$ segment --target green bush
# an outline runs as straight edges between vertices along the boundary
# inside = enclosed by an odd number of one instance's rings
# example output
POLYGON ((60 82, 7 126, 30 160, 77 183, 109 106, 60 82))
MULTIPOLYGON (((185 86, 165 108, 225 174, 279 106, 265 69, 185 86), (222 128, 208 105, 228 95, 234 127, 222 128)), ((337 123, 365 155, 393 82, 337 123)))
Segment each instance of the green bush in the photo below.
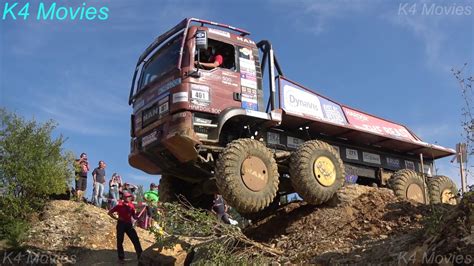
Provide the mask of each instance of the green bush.
POLYGON ((18 245, 26 234, 29 218, 31 214, 42 209, 45 201, 53 194, 61 194, 65 192, 71 176, 73 176, 72 169, 73 155, 63 152, 64 137, 60 136, 53 139, 52 134, 56 126, 54 122, 39 123, 34 120, 27 121, 13 113, 9 113, 4 109, 0 109, 0 209, 0 235, 1 239, 7 239, 13 245, 18 245))

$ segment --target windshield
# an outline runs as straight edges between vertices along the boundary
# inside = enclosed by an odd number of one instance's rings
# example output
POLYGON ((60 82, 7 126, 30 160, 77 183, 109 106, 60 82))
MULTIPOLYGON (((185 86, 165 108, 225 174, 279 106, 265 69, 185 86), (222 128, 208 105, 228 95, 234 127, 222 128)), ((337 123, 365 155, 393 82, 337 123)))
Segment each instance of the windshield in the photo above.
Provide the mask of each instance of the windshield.
POLYGON ((145 66, 142 73, 141 78, 141 82, 138 91, 142 89, 148 84, 154 80, 162 76, 172 69, 176 68, 178 63, 182 37, 183 36, 179 35, 162 46, 145 66))

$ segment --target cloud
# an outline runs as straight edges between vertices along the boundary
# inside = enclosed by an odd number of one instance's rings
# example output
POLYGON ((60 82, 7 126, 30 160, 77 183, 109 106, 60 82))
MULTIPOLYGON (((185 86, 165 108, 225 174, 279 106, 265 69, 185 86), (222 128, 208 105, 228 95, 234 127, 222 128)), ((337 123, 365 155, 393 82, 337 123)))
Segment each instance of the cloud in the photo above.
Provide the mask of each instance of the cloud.
MULTIPOLYGON (((451 43, 454 35, 460 33, 455 30, 464 25, 472 25, 472 20, 472 14, 465 13, 468 8, 473 8, 472 3, 468 1, 459 3, 444 1, 439 2, 435 1, 422 0, 413 2, 401 3, 397 7, 390 10, 390 12, 384 13, 381 17, 395 26, 407 29, 412 35, 423 43, 426 60, 425 65, 444 72, 450 71, 453 63, 465 63, 463 62, 456 62, 456 57, 451 53, 459 54, 466 56, 472 55, 472 51, 457 51, 449 50, 450 47, 457 47, 460 45, 451 43), (457 10, 460 8, 465 12, 461 14, 447 12, 447 10, 457 10), (444 10, 444 12, 434 14, 433 10, 444 10)), ((471 27, 471 32, 466 33, 472 35, 472 26, 471 27)))
POLYGON ((125 98, 120 96, 115 92, 115 88, 120 86, 116 84, 104 88, 100 82, 96 81, 99 77, 85 73, 80 73, 74 76, 69 75, 68 70, 61 73, 57 73, 55 83, 52 87, 45 87, 41 85, 37 87, 28 89, 33 97, 18 100, 21 104, 29 107, 33 110, 32 113, 45 120, 52 119, 59 123, 58 128, 81 135, 92 136, 117 136, 123 132, 122 126, 129 121, 130 110, 125 98), (48 91, 47 95, 42 92, 48 91))
POLYGON ((439 67, 445 70, 449 70, 450 66, 446 65, 442 62, 441 55, 444 47, 444 43, 447 39, 446 33, 442 30, 440 26, 443 17, 439 16, 408 15, 399 14, 392 11, 391 13, 386 15, 385 18, 391 23, 396 26, 404 28, 411 32, 413 35, 423 43, 426 60, 426 65, 439 67))
MULTIPOLYGON (((306 30, 316 35, 320 34, 327 30, 332 21, 345 18, 352 14, 360 13, 371 9, 373 6, 373 2, 356 0, 354 1, 345 0, 325 1, 319 1, 305 0, 303 1, 295 1, 290 3, 297 5, 292 8, 294 11, 290 12, 289 14, 296 28, 306 30)), ((283 4, 287 4, 286 0, 283 4)))

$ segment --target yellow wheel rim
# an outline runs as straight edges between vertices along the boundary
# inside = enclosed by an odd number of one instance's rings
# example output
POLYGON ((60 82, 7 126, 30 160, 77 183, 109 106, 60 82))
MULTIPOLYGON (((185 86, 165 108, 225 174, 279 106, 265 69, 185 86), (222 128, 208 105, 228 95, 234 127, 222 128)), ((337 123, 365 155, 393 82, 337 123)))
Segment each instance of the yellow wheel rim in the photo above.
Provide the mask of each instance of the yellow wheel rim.
POLYGON ((406 194, 406 198, 413 201, 421 203, 425 203, 425 199, 424 195, 423 190, 418 184, 410 184, 407 188, 406 194))
POLYGON ((441 202, 444 203, 452 205, 456 205, 457 202, 456 201, 455 197, 450 189, 444 189, 441 195, 441 202))
POLYGON ((319 156, 315 161, 313 167, 314 174, 318 182, 322 185, 327 187, 333 185, 336 179, 336 168, 334 164, 328 157, 324 156, 319 156))

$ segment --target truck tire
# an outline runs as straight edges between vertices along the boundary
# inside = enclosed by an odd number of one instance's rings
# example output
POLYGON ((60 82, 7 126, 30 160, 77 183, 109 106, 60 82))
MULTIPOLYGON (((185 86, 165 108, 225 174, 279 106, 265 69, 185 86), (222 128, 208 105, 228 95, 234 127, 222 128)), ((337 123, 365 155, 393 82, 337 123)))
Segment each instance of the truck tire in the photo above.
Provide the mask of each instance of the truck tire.
POLYGON ((321 204, 329 200, 336 193, 339 188, 343 186, 345 178, 345 171, 342 160, 335 149, 324 141, 312 140, 304 143, 292 154, 290 164, 290 179, 295 190, 305 201, 311 204, 321 204))
POLYGON ((411 200, 417 202, 425 204, 429 204, 429 198, 426 192, 427 187, 422 176, 418 175, 415 171, 407 169, 403 169, 394 173, 389 181, 389 185, 394 192, 397 197, 401 199, 407 200, 411 200))
POLYGON ((453 205, 457 204, 456 196, 458 192, 456 185, 449 177, 445 176, 434 176, 433 178, 429 179, 428 183, 429 193, 431 203, 436 204, 449 204, 453 205))
POLYGON ((228 144, 217 160, 216 175, 216 182, 219 192, 230 206, 234 208, 240 213, 253 213, 261 210, 270 205, 277 193, 279 181, 278 167, 271 151, 260 142, 252 139, 237 139, 228 144))
POLYGON ((170 203, 174 202, 178 202, 178 195, 185 197, 188 202, 193 206, 197 208, 209 209, 212 205, 213 195, 203 194, 196 196, 192 196, 192 186, 194 185, 171 175, 165 174, 161 176, 160 183, 159 194, 160 198, 160 202, 168 202, 170 203))
POLYGON ((175 180, 174 182, 175 177, 168 175, 162 175, 159 184, 159 192, 160 202, 173 202, 177 201, 176 191, 175 184, 174 186, 175 180))

